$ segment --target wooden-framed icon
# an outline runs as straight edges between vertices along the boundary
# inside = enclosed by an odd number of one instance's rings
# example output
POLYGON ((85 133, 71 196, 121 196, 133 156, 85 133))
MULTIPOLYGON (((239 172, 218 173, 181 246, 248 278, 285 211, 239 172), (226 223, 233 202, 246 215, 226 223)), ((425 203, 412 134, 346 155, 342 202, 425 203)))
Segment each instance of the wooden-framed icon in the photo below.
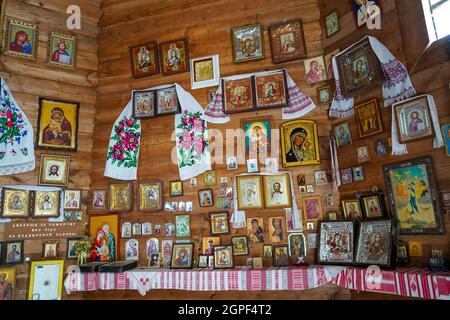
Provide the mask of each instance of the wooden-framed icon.
POLYGON ((352 137, 349 122, 345 121, 335 125, 333 128, 335 138, 337 146, 337 147, 341 147, 352 144, 352 137))
POLYGON ((153 180, 151 181, 143 181, 139 182, 137 186, 138 190, 137 194, 138 202, 138 207, 139 211, 146 212, 152 212, 161 211, 163 207, 163 182, 158 180, 153 180))
POLYGON ((215 246, 214 249, 214 268, 217 269, 224 269, 233 268, 234 264, 233 263, 233 248, 232 244, 227 246, 215 246))
POLYGON ((228 212, 226 211, 222 211, 224 212, 213 212, 209 213, 210 227, 211 236, 212 235, 217 235, 228 234, 230 231, 228 216, 228 212))
POLYGON ((159 44, 160 57, 161 61, 161 71, 164 76, 187 72, 189 71, 189 58, 188 39, 186 38, 165 42, 159 44))
POLYGON ((306 221, 315 221, 320 220, 323 218, 321 201, 321 197, 319 196, 314 196, 310 197, 303 197, 302 199, 303 209, 305 220, 306 221))
POLYGON ((101 211, 106 211, 107 209, 107 190, 105 189, 93 189, 91 193, 89 210, 101 211))
POLYGON ((348 200, 342 200, 342 205, 344 217, 346 219, 352 220, 357 219, 362 219, 362 210, 360 204, 360 202, 356 199, 352 199, 348 200))
POLYGON ((151 118, 156 116, 156 94, 155 90, 132 90, 132 106, 133 118, 140 119, 147 118, 151 118))
POLYGON ((333 97, 332 90, 330 85, 325 85, 318 88, 317 89, 317 93, 318 101, 319 105, 330 104, 332 101, 333 97))
POLYGON ((16 241, 7 241, 0 243, 1 253, 0 260, 0 264, 7 265, 11 265, 22 264, 24 261, 24 240, 18 240, 16 241))
POLYGON ((355 225, 354 221, 321 221, 319 224, 319 251, 317 259, 317 264, 344 265, 352 265, 354 261, 355 233, 355 225))
POLYGON ((327 38, 332 36, 340 31, 339 20, 339 16, 337 10, 334 10, 329 14, 325 17, 325 21, 326 33, 327 38))
POLYGON ((19 218, 27 218, 30 214, 31 203, 32 197, 32 192, 28 190, 10 188, 2 188, 2 204, 0 214, 1 217, 6 218, 10 218, 14 219, 19 218))
POLYGON ((34 193, 34 207, 32 213, 32 218, 43 218, 60 217, 60 209, 62 204, 61 201, 61 191, 59 190, 50 191, 42 190, 36 190, 34 193))
POLYGON ((274 64, 282 63, 290 61, 302 59, 307 57, 303 28, 303 24, 301 19, 294 19, 290 20, 284 21, 269 26, 269 37, 271 46, 272 60, 274 64))
POLYGON ((44 186, 68 186, 69 182, 69 177, 71 156, 55 155, 45 154, 41 154, 40 161, 40 167, 38 184, 44 186))
POLYGON ((263 59, 265 58, 264 49, 264 37, 263 26, 260 24, 254 24, 250 25, 246 25, 232 28, 231 33, 233 56, 234 63, 239 63, 263 59))
POLYGON ((282 208, 288 208, 292 207, 291 182, 289 174, 276 174, 272 175, 264 175, 263 178, 264 200, 264 204, 265 208, 269 209, 282 208))
POLYGON ((296 232, 294 233, 290 233, 288 237, 288 241, 289 255, 290 256, 298 257, 307 255, 307 249, 305 237, 303 233, 296 232))
POLYGON ((181 112, 181 108, 178 97, 176 86, 170 86, 156 90, 156 114, 159 116, 163 115, 176 114, 181 112))
POLYGON ((212 189, 202 189, 204 190, 199 190, 198 193, 200 207, 209 207, 214 205, 214 201, 212 189))
POLYGON ((262 177, 259 175, 249 175, 247 176, 236 176, 236 181, 238 202, 238 206, 239 210, 243 210, 260 209, 264 208, 264 202, 262 181, 262 177))
POLYGON ((280 245, 273 245, 273 265, 276 267, 280 267, 289 266, 289 250, 288 245, 282 244, 280 245))
POLYGON ((360 206, 362 210, 363 218, 366 219, 378 219, 387 217, 387 212, 385 207, 384 196, 383 192, 379 192, 373 193, 361 193, 357 194, 357 197, 360 202, 360 206))
POLYGON ((66 260, 76 260, 78 257, 76 248, 79 241, 83 241, 81 237, 75 237, 73 238, 69 238, 67 239, 66 248, 66 260))
POLYGON ((248 255, 249 253, 248 240, 246 236, 235 236, 231 238, 231 242, 233 247, 232 253, 233 251, 233 256, 237 256, 248 255))
POLYGON ((194 243, 174 243, 172 249, 171 266, 170 264, 171 269, 191 269, 193 266, 194 243))
POLYGON ((47 240, 49 241, 44 241, 42 244, 42 260, 55 260, 58 258, 59 252, 59 241, 51 240, 47 240))
POLYGON ((39 97, 38 127, 37 130, 36 144, 37 148, 42 149, 66 151, 77 151, 78 124, 79 110, 80 106, 79 102, 66 101, 43 97, 39 97))
POLYGON ((157 74, 161 73, 160 72, 159 62, 158 47, 156 41, 151 41, 146 43, 130 47, 130 57, 132 74, 135 79, 157 74))
POLYGON ((78 47, 78 37, 73 35, 53 31, 49 33, 49 38, 47 60, 47 64, 50 66, 73 70, 75 70, 77 65, 78 47))
POLYGON ((6 30, 6 36, 4 40, 4 44, 5 44, 3 52, 5 55, 33 60, 37 60, 37 55, 39 31, 38 25, 11 17, 7 17, 6 30))
POLYGON ((112 212, 127 212, 131 211, 132 207, 132 182, 127 182, 116 183, 108 182, 108 199, 109 201, 108 210, 112 212))
POLYGON ((180 180, 174 180, 169 182, 170 192, 170 196, 172 197, 183 196, 183 182, 180 180))
POLYGON ((222 86, 223 112, 227 114, 235 113, 252 111, 256 106, 255 97, 255 91, 254 82, 252 77, 244 77, 244 78, 232 80, 230 79, 222 79, 222 86))
POLYGON ((383 126, 379 109, 377 99, 372 99, 363 103, 362 103, 355 106, 355 112, 357 121, 358 129, 359 134, 360 138, 365 138, 383 132, 383 126))
POLYGON ((255 99, 256 105, 256 109, 282 108, 288 106, 288 90, 286 72, 285 70, 281 70, 270 74, 258 75, 254 76, 255 99))

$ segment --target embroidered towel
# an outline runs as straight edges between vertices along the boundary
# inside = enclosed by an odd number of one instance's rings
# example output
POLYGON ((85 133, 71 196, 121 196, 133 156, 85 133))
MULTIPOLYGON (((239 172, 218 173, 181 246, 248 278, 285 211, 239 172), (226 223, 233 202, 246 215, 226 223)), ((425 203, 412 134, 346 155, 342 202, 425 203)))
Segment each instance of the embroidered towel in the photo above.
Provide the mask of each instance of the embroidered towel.
MULTIPOLYGON (((382 86, 382 90, 384 101, 384 106, 388 107, 395 103, 414 96, 416 92, 411 82, 408 72, 401 62, 376 38, 371 36, 368 36, 359 41, 360 42, 367 38, 368 38, 371 46, 381 65, 385 79, 382 86)), ((352 48, 353 45, 341 52, 332 59, 333 70, 335 78, 336 88, 335 94, 329 113, 330 117, 351 117, 354 113, 354 99, 350 97, 344 97, 342 93, 342 89, 337 65, 336 58, 352 48)))
POLYGON ((18 174, 35 170, 34 139, 33 127, 15 100, 4 79, 0 77, 1 86, 0 99, 0 176, 18 174))
MULTIPOLYGON (((316 106, 310 97, 303 93, 290 76, 285 69, 286 73, 288 90, 289 101, 288 106, 282 109, 282 118, 285 120, 298 118, 305 115, 317 107, 316 106)), ((221 124, 226 123, 230 121, 230 116, 223 112, 222 86, 219 86, 211 101, 210 101, 206 107, 204 116, 207 121, 212 123, 221 124)), ((255 73, 243 74, 222 78, 222 80, 235 80, 255 76, 268 75, 282 70, 277 70, 273 71, 267 71, 255 73)))
MULTIPOLYGON (((402 104, 411 100, 422 97, 426 97, 429 105, 431 118, 435 136, 433 143, 433 148, 437 149, 443 147, 444 145, 443 137, 441 132, 437 110, 433 96, 428 94, 415 97, 402 101, 402 104)), ((392 139, 392 155, 403 155, 408 153, 407 146, 406 144, 400 144, 399 140, 396 122, 395 109, 396 103, 392 107, 392 119, 391 123, 392 139)))

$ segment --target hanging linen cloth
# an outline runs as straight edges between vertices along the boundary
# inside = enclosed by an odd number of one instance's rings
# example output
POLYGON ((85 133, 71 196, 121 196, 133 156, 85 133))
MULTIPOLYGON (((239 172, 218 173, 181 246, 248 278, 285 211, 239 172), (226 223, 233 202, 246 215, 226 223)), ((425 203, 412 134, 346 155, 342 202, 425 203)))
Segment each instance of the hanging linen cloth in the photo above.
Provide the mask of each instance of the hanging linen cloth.
MULTIPOLYGON (((302 117, 316 108, 316 106, 310 97, 304 94, 288 74, 287 70, 285 70, 288 89, 288 105, 282 109, 282 119, 287 120, 302 117)), ((205 119, 209 122, 217 124, 222 124, 230 121, 230 116, 224 113, 223 110, 222 86, 220 84, 212 99, 205 108, 205 119)), ((220 80, 236 80, 246 78, 253 76, 261 76, 268 75, 282 71, 282 70, 273 70, 271 71, 267 71, 255 73, 241 74, 223 78, 220 80)))
MULTIPOLYGON (((433 148, 437 149, 444 146, 444 142, 439 122, 439 118, 433 95, 426 94, 402 101, 401 103, 407 103, 408 101, 422 97, 426 97, 430 111, 431 120, 435 136, 433 143, 433 148)), ((391 122, 392 142, 392 155, 403 155, 408 153, 406 144, 401 144, 399 141, 397 126, 397 122, 395 114, 395 107, 397 104, 392 105, 392 118, 391 122)))
MULTIPOLYGON (((368 36, 357 42, 360 42, 368 38, 372 49, 379 61, 385 78, 382 86, 382 90, 384 101, 384 106, 389 107, 395 103, 414 96, 416 93, 411 81, 407 70, 399 60, 377 39, 371 36, 368 36)), ((335 79, 336 87, 335 95, 329 113, 330 117, 343 118, 352 116, 354 113, 354 99, 350 97, 345 97, 342 92, 342 88, 336 58, 343 54, 354 46, 353 45, 336 55, 332 60, 333 70, 335 79)))
POLYGON ((32 171, 35 169, 34 140, 34 134, 32 126, 25 114, 18 105, 7 85, 3 77, 0 77, 1 86, 0 105, 0 176, 16 174, 32 171))
MULTIPOLYGON (((207 124, 203 117, 204 110, 196 100, 178 84, 173 84, 163 85, 147 89, 145 90, 155 90, 167 88, 175 86, 179 103, 181 108, 181 113, 175 115, 174 128, 176 144, 177 158, 176 160, 181 180, 186 180, 211 169, 211 163, 208 145, 207 124)), ((139 119, 133 119, 132 100, 130 100, 116 121, 111 132, 110 141, 108 149, 104 174, 105 176, 120 180, 137 180, 137 175, 138 164, 141 136, 141 123, 139 119)))

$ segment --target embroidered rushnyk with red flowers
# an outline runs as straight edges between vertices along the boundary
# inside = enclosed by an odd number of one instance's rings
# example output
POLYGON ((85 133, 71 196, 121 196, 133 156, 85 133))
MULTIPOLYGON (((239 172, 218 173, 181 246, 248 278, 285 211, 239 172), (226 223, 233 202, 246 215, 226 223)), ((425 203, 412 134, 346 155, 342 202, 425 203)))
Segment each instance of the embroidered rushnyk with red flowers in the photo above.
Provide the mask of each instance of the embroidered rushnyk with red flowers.
POLYGON ((0 175, 5 175, 16 174, 24 172, 33 171, 35 167, 33 136, 33 129, 25 114, 21 110, 11 93, 4 79, 0 77, 1 85, 0 110, 0 175))
POLYGON ((202 157, 207 150, 208 142, 205 138, 206 129, 206 122, 202 117, 202 112, 192 112, 184 111, 182 114, 180 123, 176 126, 176 136, 178 140, 178 146, 177 150, 178 156, 178 164, 180 168, 188 167, 193 165, 198 161, 200 161, 202 157))
POLYGON ((114 129, 115 134, 110 139, 115 142, 109 149, 107 159, 112 161, 112 164, 117 164, 118 167, 132 168, 137 167, 140 136, 140 124, 135 118, 124 116, 118 123, 114 125, 114 129))

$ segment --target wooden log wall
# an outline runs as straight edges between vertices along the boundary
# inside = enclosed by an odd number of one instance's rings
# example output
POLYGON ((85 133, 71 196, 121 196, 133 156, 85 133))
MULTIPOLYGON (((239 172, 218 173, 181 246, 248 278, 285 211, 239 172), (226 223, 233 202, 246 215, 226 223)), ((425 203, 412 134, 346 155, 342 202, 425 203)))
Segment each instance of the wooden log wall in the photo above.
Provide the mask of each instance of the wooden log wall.
MULTIPOLYGON (((241 0, 219 1, 204 0, 200 1, 108 0, 103 2, 103 16, 100 22, 99 51, 99 76, 98 95, 91 180, 93 189, 106 187, 108 180, 103 175, 107 147, 113 123, 129 100, 132 89, 141 89, 176 82, 192 93, 203 107, 207 105, 207 92, 213 88, 191 90, 189 73, 168 76, 156 75, 136 80, 132 79, 128 47, 154 40, 159 43, 184 37, 188 37, 190 58, 219 54, 221 75, 225 76, 241 73, 263 71, 267 68, 286 67, 296 83, 316 101, 316 86, 308 85, 304 79, 304 62, 300 60, 275 66, 271 61, 268 26, 286 19, 302 18, 308 57, 322 55, 321 42, 320 13, 316 0, 298 1, 241 0), (261 22, 264 28, 265 60, 239 64, 233 63, 230 33, 232 27, 261 22)), ((210 235, 208 212, 218 210, 213 207, 199 208, 197 191, 204 188, 203 175, 198 176, 198 189, 189 189, 189 181, 184 182, 184 197, 169 197, 169 181, 179 179, 177 166, 171 162, 171 152, 175 144, 171 139, 173 128, 173 115, 142 121, 142 141, 138 174, 138 180, 159 179, 164 182, 164 195, 166 200, 177 201, 194 201, 194 208, 191 217, 191 234, 197 251, 202 237, 210 235)), ((300 172, 306 175, 307 184, 313 184, 313 171, 330 168, 329 141, 330 124, 326 107, 319 107, 303 118, 318 121, 321 165, 290 168, 294 181, 300 172)), ((229 123, 221 125, 208 124, 210 129, 219 129, 225 137, 225 129, 239 129, 241 119, 263 116, 273 116, 273 129, 283 122, 280 109, 265 111, 244 113, 232 115, 229 123)), ((135 207, 132 213, 121 213, 122 221, 148 221, 154 224, 162 224, 175 221, 174 214, 166 212, 150 213, 139 213, 135 207)), ((212 188, 216 197, 222 175, 228 177, 228 183, 232 185, 234 173, 246 172, 246 166, 241 164, 238 171, 226 171, 226 164, 212 164, 217 174, 218 186, 212 188)), ((266 242, 268 243, 268 217, 284 215, 284 210, 263 210, 254 212, 248 211, 246 217, 264 217, 266 242)), ((146 265, 145 252, 146 240, 152 236, 138 237, 140 246, 140 265, 146 265)), ((230 234, 221 237, 221 244, 229 244, 231 236, 247 234, 245 229, 232 229, 230 234)), ((329 185, 322 187, 314 186, 316 195, 323 196, 333 192, 329 185)), ((262 245, 251 245, 250 256, 262 256, 262 245)), ((307 263, 315 263, 315 251, 310 250, 306 259, 307 263)), ((296 181, 294 182, 297 204, 301 207, 301 199, 296 181)), ((235 265, 245 265, 247 256, 235 258, 235 265)), ((269 258, 264 258, 264 266, 271 266, 273 261, 269 258)), ((234 147, 235 141, 226 141, 223 147, 234 147)), ((177 291, 176 297, 187 297, 192 295, 177 291)), ((120 251, 123 258, 126 241, 122 241, 120 251)), ((337 208, 326 208, 322 197, 323 212, 337 208)), ((286 293, 266 296, 290 297, 286 293)), ((245 294, 241 297, 254 297, 251 293, 245 294)), ((220 297, 235 297, 221 293, 220 297)), ((161 241, 165 237, 156 235, 161 241)), ((278 149, 274 156, 279 156, 278 149)), ((324 293, 325 298, 330 295, 324 293)))
MULTIPOLYGON (((45 96, 58 99, 76 101, 80 101, 78 140, 78 151, 70 153, 66 152, 46 151, 47 153, 62 154, 70 154, 71 159, 69 188, 76 188, 83 189, 83 202, 86 202, 90 181, 91 157, 93 145, 94 117, 95 113, 98 57, 97 59, 99 30, 97 24, 101 14, 101 0, 84 0, 74 1, 81 7, 81 30, 69 31, 66 27, 66 8, 75 2, 68 0, 8 0, 6 4, 5 15, 11 17, 24 20, 39 25, 39 35, 37 60, 33 61, 1 55, 0 60, 0 74, 6 81, 16 100, 31 122, 36 131, 38 112, 39 96, 45 96), (78 35, 78 63, 76 71, 70 71, 46 66, 49 36, 49 31, 56 31, 78 35)), ((35 150, 36 170, 32 172, 10 176, 0 177, 0 185, 37 185, 41 150, 35 150)), ((30 264, 17 265, 17 286, 15 294, 15 299, 26 299, 28 291, 30 264)), ((40 260, 42 251, 42 240, 27 240, 24 244, 25 249, 24 254, 32 260, 40 260)), ((66 255, 66 239, 55 239, 60 241, 60 255, 63 259, 66 255)), ((4 224, 0 224, 0 240, 4 240, 4 224)), ((71 263, 66 261, 66 267, 71 263)), ((83 212, 87 211, 84 205, 83 212)))
MULTIPOLYGON (((418 94, 428 93, 434 96, 441 125, 450 122, 450 111, 449 76, 450 64, 447 53, 447 38, 434 43, 426 50, 428 38, 424 24, 421 1, 381 0, 381 30, 357 29, 353 14, 351 1, 323 0, 319 2, 322 19, 322 40, 324 51, 327 53, 339 48, 343 50, 367 34, 377 37, 407 68, 410 74, 412 82, 418 94), (324 17, 337 9, 340 19, 340 32, 328 38, 325 35, 324 17)), ((383 126, 385 132, 360 140, 355 117, 349 118, 351 133, 354 144, 337 149, 340 168, 346 168, 358 166, 356 147, 369 146, 371 161, 363 164, 365 177, 364 181, 342 186, 338 190, 342 200, 355 198, 355 192, 362 191, 370 191, 374 185, 386 193, 384 173, 384 165, 428 155, 432 156, 436 180, 439 190, 448 190, 450 186, 450 158, 445 155, 445 148, 433 149, 432 144, 432 139, 425 140, 408 144, 408 154, 403 156, 392 156, 378 157, 374 148, 376 139, 383 137, 390 138, 391 126, 391 108, 384 108, 381 86, 378 86, 355 98, 355 105, 376 98, 380 107, 383 126)), ((450 220, 448 215, 443 212, 442 216, 446 233, 442 235, 404 235, 399 238, 405 241, 418 240, 422 241, 423 249, 423 257, 410 257, 410 266, 426 266, 431 254, 432 249, 441 249, 446 257, 449 252, 449 226, 450 220)), ((333 125, 340 123, 343 119, 332 120, 333 125)))

